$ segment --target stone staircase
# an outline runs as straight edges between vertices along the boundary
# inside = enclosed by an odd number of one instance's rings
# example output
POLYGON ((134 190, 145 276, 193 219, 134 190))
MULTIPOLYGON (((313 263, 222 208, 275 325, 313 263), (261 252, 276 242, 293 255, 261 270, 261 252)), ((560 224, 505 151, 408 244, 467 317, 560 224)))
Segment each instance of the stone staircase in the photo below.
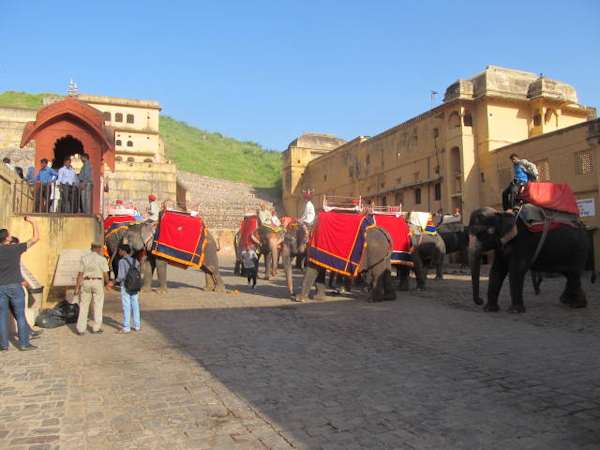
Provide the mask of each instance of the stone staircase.
POLYGON ((183 192, 185 192, 185 200, 188 208, 198 209, 201 215, 211 229, 226 229, 237 230, 245 213, 254 213, 262 202, 266 203, 269 208, 276 207, 280 215, 279 199, 271 192, 254 188, 244 183, 240 183, 198 175, 182 171, 177 171, 178 203, 183 200, 183 192))

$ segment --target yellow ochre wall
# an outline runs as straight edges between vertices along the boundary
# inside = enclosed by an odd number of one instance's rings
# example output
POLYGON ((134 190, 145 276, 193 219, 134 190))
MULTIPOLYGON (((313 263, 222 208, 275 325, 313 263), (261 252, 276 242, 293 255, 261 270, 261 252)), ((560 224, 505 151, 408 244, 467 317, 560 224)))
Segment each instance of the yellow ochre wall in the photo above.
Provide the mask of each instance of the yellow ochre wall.
MULTIPOLYGON (((82 217, 55 215, 32 215, 31 217, 38 225, 41 239, 22 256, 22 262, 33 275, 44 287, 42 309, 47 308, 49 302, 52 298, 49 287, 53 281, 60 253, 63 249, 77 249, 88 250, 93 240, 102 240, 102 224, 94 217, 82 217)), ((18 237, 21 242, 25 242, 32 237, 32 226, 24 220, 24 215, 15 215, 10 217, 7 227, 12 235, 18 237)))

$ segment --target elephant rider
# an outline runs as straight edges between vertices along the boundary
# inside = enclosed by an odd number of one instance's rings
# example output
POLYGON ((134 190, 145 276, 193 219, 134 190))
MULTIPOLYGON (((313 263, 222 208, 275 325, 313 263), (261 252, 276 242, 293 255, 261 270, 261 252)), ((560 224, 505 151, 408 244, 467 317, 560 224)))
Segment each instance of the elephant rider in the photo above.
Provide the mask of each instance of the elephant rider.
POLYGON ((159 220, 159 214, 160 210, 159 206, 157 202, 157 198, 154 194, 150 194, 148 197, 147 218, 151 221, 156 222, 159 220))
POLYGON ((312 191, 307 190, 303 192, 305 203, 305 207, 304 212, 302 216, 299 220, 300 224, 304 227, 306 232, 306 236, 309 236, 311 230, 314 224, 316 218, 316 214, 314 205, 311 200, 312 198, 312 191))
POLYGON ((507 188, 502 192, 502 202, 504 211, 511 210, 515 207, 517 198, 522 188, 527 185, 531 181, 537 181, 539 173, 536 165, 525 159, 520 158, 516 153, 512 153, 509 158, 512 162, 513 166, 513 179, 507 188))

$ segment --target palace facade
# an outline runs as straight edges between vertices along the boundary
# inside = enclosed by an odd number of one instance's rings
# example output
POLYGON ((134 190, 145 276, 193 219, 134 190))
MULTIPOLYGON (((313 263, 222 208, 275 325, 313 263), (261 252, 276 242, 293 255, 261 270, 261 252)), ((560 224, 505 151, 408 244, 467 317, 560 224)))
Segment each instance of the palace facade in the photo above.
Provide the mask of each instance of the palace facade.
MULTIPOLYGON (((441 208, 448 213, 460 207, 466 222, 472 210, 481 206, 500 207, 502 191, 512 179, 512 170, 508 155, 515 153, 538 164, 542 180, 570 183, 578 198, 588 207, 582 219, 590 226, 599 226, 598 201, 600 151, 598 147, 600 128, 595 109, 580 104, 575 89, 566 83, 528 72, 488 65, 483 72, 469 79, 460 79, 446 89, 442 104, 375 136, 359 136, 345 143, 329 134, 307 133, 292 141, 283 155, 283 202, 287 215, 299 215, 303 209, 302 190, 313 189, 319 206, 323 195, 352 196, 380 205, 402 205, 404 210, 435 211, 441 208)), ((600 256, 600 240, 596 237, 596 256, 600 256)))

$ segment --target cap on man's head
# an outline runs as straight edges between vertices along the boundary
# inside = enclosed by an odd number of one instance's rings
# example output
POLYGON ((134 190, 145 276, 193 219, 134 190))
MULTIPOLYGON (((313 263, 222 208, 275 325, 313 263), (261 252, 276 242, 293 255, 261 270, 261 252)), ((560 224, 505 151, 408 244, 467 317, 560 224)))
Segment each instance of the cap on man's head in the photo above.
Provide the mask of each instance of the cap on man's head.
POLYGON ((123 204, 123 200, 119 199, 117 199, 115 203, 118 205, 122 205, 123 204))
POLYGON ((151 201, 156 201, 157 197, 153 194, 151 194, 148 196, 148 200, 151 201))

